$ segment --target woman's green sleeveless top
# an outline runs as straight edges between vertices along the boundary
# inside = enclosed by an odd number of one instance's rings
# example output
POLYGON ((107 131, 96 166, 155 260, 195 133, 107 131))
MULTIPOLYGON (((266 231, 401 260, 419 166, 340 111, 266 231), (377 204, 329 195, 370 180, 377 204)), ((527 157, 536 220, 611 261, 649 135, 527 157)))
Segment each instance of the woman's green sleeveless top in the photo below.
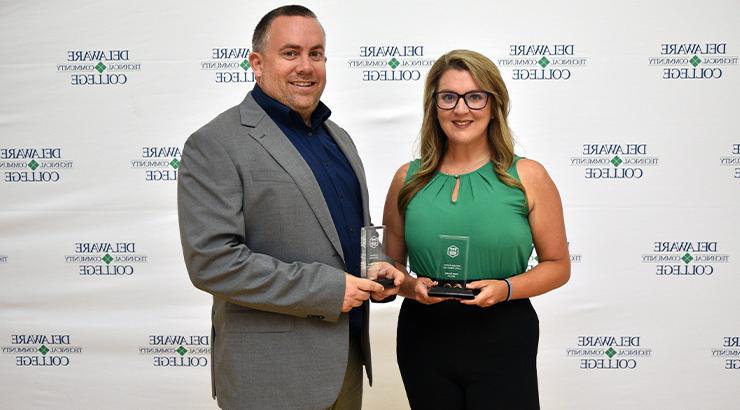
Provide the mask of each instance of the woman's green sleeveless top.
MULTIPOLYGON (((441 244, 440 235, 468 237, 467 280, 494 279, 503 279, 522 273, 526 270, 533 247, 532 236, 528 218, 528 210, 524 194, 520 189, 508 186, 501 182, 495 173, 491 162, 487 162, 484 166, 472 172, 456 176, 436 172, 430 182, 416 193, 406 208, 404 225, 405 239, 411 270, 419 275, 439 279, 445 279, 441 274, 441 266, 446 258, 440 254, 444 248, 441 244), (452 202, 453 189, 459 177, 460 183, 457 200, 452 202)), ((418 159, 411 162, 406 178, 407 182, 418 169, 420 163, 418 159)), ((519 181, 516 164, 520 157, 515 157, 512 165, 506 172, 519 181)))

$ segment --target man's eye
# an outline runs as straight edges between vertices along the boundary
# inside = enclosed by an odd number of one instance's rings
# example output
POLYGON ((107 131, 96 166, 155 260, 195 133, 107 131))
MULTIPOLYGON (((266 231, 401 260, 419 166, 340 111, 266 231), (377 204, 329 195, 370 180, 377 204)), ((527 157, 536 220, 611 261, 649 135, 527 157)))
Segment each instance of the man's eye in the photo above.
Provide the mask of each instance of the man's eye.
POLYGON ((291 50, 290 51, 286 51, 282 54, 286 57, 295 57, 299 54, 295 51, 291 50))

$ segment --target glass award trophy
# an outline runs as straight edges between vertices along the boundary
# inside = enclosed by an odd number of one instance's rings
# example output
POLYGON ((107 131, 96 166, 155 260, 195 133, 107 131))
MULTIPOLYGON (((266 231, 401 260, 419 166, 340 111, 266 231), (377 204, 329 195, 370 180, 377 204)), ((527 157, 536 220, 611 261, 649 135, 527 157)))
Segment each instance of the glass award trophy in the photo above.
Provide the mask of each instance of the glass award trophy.
POLYGON ((439 284, 429 289, 428 296, 455 298, 462 299, 473 299, 478 292, 480 291, 466 288, 469 247, 469 236, 461 236, 439 235, 437 254, 435 259, 438 266, 435 279, 439 284))
POLYGON ((382 242, 383 232, 384 226, 368 226, 362 227, 361 234, 361 277, 373 280, 387 288, 395 287, 393 278, 384 277, 391 260, 386 256, 382 242))

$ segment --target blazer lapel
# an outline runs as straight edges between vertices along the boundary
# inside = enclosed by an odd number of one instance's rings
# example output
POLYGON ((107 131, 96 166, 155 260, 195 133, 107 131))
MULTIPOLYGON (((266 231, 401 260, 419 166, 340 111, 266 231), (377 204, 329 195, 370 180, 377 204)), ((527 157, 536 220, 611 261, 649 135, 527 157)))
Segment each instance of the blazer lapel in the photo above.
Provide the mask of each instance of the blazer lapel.
POLYGON ((363 221, 365 226, 370 225, 369 206, 369 197, 366 178, 361 160, 358 155, 356 148, 345 132, 341 130, 338 126, 331 121, 327 121, 326 124, 330 134, 349 162, 360 184, 363 210, 363 221))
POLYGON ((341 243, 321 190, 310 168, 295 147, 274 122, 254 100, 250 92, 240 106, 240 111, 242 124, 249 127, 248 134, 259 143, 292 178, 307 201, 315 216, 338 254, 344 259, 341 243))

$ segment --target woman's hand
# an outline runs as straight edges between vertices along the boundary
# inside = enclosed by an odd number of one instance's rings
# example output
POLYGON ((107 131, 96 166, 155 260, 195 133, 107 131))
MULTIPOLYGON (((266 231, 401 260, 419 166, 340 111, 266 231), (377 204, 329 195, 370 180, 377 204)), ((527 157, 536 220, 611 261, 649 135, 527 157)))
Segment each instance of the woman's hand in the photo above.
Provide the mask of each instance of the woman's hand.
POLYGON ((431 297, 428 295, 428 291, 431 287, 435 286, 439 283, 431 279, 424 277, 420 277, 415 279, 414 290, 414 298, 417 302, 428 305, 438 303, 446 300, 445 298, 435 297, 431 297))
POLYGON ((469 289, 479 289, 480 293, 473 299, 465 300, 460 300, 460 303, 468 305, 477 305, 481 307, 488 307, 506 300, 508 293, 508 287, 505 281, 501 280, 481 280, 468 283, 466 287, 469 289))

